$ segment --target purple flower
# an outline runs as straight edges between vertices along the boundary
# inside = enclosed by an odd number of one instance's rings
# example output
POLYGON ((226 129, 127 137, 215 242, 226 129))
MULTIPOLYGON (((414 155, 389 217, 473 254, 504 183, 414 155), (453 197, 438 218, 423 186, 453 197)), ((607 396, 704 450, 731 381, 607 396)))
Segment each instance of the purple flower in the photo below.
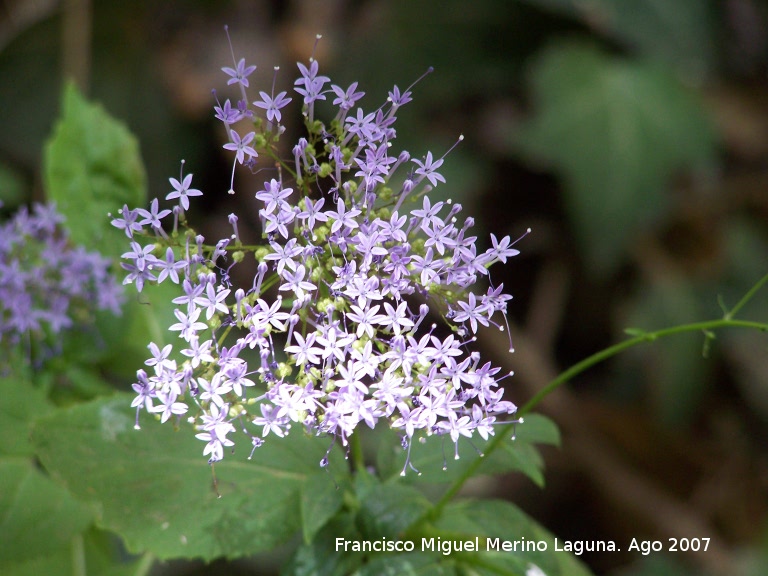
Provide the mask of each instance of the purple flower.
POLYGON ((470 292, 468 298, 468 302, 458 301, 461 310, 455 313, 454 321, 462 323, 469 320, 473 334, 477 332, 477 326, 478 322, 484 326, 488 326, 488 321, 485 308, 482 304, 478 304, 475 294, 470 292))
POLYGON ((293 188, 283 188, 282 183, 272 178, 269 183, 265 182, 263 191, 256 192, 255 197, 265 203, 265 212, 269 214, 273 213, 278 207, 281 211, 291 207, 286 200, 293 192, 293 188))
POLYGON ((413 162, 417 164, 420 167, 414 172, 417 174, 428 179, 432 186, 437 186, 437 181, 445 183, 444 177, 435 170, 442 165, 444 161, 442 158, 435 161, 433 161, 432 152, 427 152, 426 158, 423 162, 417 159, 413 159, 413 162))
POLYGON ((250 158, 254 158, 258 156, 257 151, 249 144, 255 139, 255 132, 249 132, 242 140, 237 131, 231 129, 230 134, 232 141, 222 146, 228 150, 235 151, 236 162, 243 164, 245 160, 245 154, 250 158))
POLYGON ((117 228, 124 230, 127 237, 132 238, 134 232, 142 232, 142 225, 137 221, 139 214, 138 209, 134 210, 130 210, 126 204, 120 211, 120 218, 112 219, 111 224, 117 228))
POLYGON ((188 341, 192 340, 196 336, 196 332, 204 330, 208 327, 207 324, 198 321, 201 311, 202 310, 196 308, 190 311, 186 314, 178 309, 174 309, 174 313, 179 322, 171 325, 168 329, 172 331, 180 331, 181 337, 188 341))
POLYGON ((292 146, 277 141, 285 135, 282 127, 273 130, 290 98, 273 87, 252 104, 246 98, 247 76, 254 70, 242 61, 225 71, 243 94, 235 110, 229 100, 215 107, 216 117, 225 123, 230 140, 224 147, 235 152, 230 183, 231 193, 238 162, 256 172, 271 171, 251 209, 261 225, 261 241, 240 240, 250 219, 230 213, 227 237, 209 243, 191 227, 181 211, 187 209, 191 174, 176 183, 173 233, 158 232, 163 215, 156 203, 137 217, 126 207, 116 223, 132 241, 124 266, 139 289, 145 283, 184 279, 174 301, 176 321, 168 328, 185 341, 179 357, 171 358, 171 348, 150 347, 148 363, 157 373, 135 384, 135 406, 161 414, 161 420, 186 411, 212 462, 222 459, 236 420, 255 449, 269 435, 280 438, 298 428, 315 435, 332 435, 344 445, 360 423, 373 428, 383 419, 403 432, 403 445, 407 452, 403 472, 411 468, 410 449, 416 435, 445 434, 457 447, 461 437, 490 437, 504 414, 515 414, 515 405, 503 399, 500 371, 471 350, 479 326, 499 326, 498 315, 506 323, 507 294, 490 282, 490 267, 517 254, 509 237, 491 236, 492 248, 478 252, 472 218, 459 219, 461 205, 429 199, 428 192, 446 179, 439 172, 449 151, 436 160, 430 152, 416 160, 407 150, 395 151, 397 108, 410 101, 413 84, 402 92, 395 86, 387 102, 369 110, 362 108, 347 116, 365 95, 354 82, 346 90, 321 75, 315 58, 299 66, 300 76, 293 85, 302 98, 306 133, 292 146), (339 111, 329 124, 313 118, 314 103, 327 97, 330 92, 339 111), (253 116, 253 109, 264 109, 267 123, 254 122, 254 130, 242 137, 229 126, 238 119, 253 116), (148 247, 138 242, 142 225, 157 231, 148 247), (426 321, 431 312, 447 324, 448 336, 426 321), (256 260, 251 278, 245 278, 239 264, 256 260), (275 163, 255 169, 258 152, 275 163), (473 285, 487 277, 489 287, 475 295, 473 285), (423 299, 417 310, 409 308, 410 294, 423 299), (405 208, 405 200, 420 202, 414 209, 405 208), (163 260, 155 259, 155 248, 165 251, 163 260), (211 337, 203 341, 200 335, 209 328, 211 337), (280 156, 281 150, 291 150, 287 159, 280 156), (236 302, 226 304, 233 290, 236 302))
POLYGON ((154 249, 154 245, 150 244, 142 247, 139 243, 132 241, 131 244, 131 251, 123 253, 121 257, 132 261, 132 265, 140 272, 151 269, 151 267, 157 259, 151 254, 154 249))
POLYGON ((243 112, 240 109, 232 108, 230 100, 228 98, 222 106, 215 106, 214 109, 216 118, 228 126, 236 123, 241 120, 244 116, 243 112))
POLYGON ((340 110, 345 112, 351 109, 357 101, 361 99, 366 94, 361 91, 357 91, 358 82, 353 82, 346 91, 336 85, 332 85, 331 88, 337 97, 333 100, 333 104, 339 106, 340 110))
POLYGON ((206 319, 210 320, 217 311, 227 314, 230 311, 224 301, 231 291, 230 289, 224 289, 220 286, 218 290, 210 281, 206 286, 204 295, 199 296, 194 299, 194 303, 203 307, 206 311, 206 319))
POLYGON ((191 173, 184 177, 182 182, 174 178, 169 178, 169 181, 174 190, 166 195, 166 200, 172 200, 178 198, 180 204, 184 210, 189 210, 189 197, 202 195, 202 191, 188 188, 191 184, 193 175, 191 173))
POLYGON ((137 223, 140 225, 149 225, 154 230, 158 231, 162 230, 162 225, 161 220, 168 215, 172 213, 170 209, 159 210, 158 198, 152 200, 149 211, 140 208, 135 211, 143 218, 137 223))
POLYGON ((242 57, 236 65, 236 68, 226 67, 220 69, 232 78, 227 81, 227 85, 238 84, 246 88, 250 86, 247 77, 255 71, 257 67, 253 65, 246 67, 244 58, 242 57))
POLYGON ((351 311, 345 316, 357 324, 356 334, 358 338, 362 338, 363 334, 367 334, 369 338, 373 338, 375 330, 374 324, 382 324, 385 320, 385 316, 376 314, 381 306, 375 305, 371 307, 363 307, 355 305, 350 305, 351 311))
POLYGON ((294 332, 293 337, 297 344, 285 347, 286 352, 294 355, 296 364, 300 366, 308 362, 312 364, 320 364, 320 355, 322 350, 314 346, 316 336, 311 332, 305 339, 301 334, 294 332))
POLYGON ((376 134, 375 113, 365 114, 361 108, 358 108, 356 116, 347 118, 346 122, 349 126, 347 140, 354 136, 358 137, 365 140, 374 140, 374 135, 376 134))
POLYGON ((291 238, 284 246, 276 242, 270 243, 274 252, 267 254, 264 258, 269 261, 276 261, 276 270, 281 276, 286 265, 290 270, 295 271, 297 267, 297 262, 293 259, 302 253, 301 247, 297 245, 297 239, 291 238))
POLYGON ((197 368, 202 362, 209 363, 215 362, 211 352, 212 340, 207 340, 201 343, 199 342, 199 338, 195 337, 189 341, 190 348, 181 350, 181 354, 190 358, 191 368, 197 368))
POLYGON ((217 373, 209 380, 201 377, 197 379, 197 383, 201 392, 199 396, 200 400, 212 403, 220 407, 226 406, 223 396, 232 391, 232 387, 227 382, 223 380, 221 373, 217 373))
POLYGON ((173 361, 169 360, 169 356, 172 350, 172 345, 170 344, 166 345, 162 350, 152 341, 148 346, 148 347, 153 357, 144 362, 146 366, 154 366, 170 368, 174 365, 173 361))
POLYGON ((283 91, 279 93, 275 97, 271 97, 263 91, 260 91, 261 100, 253 102, 255 106, 266 110, 266 117, 269 122, 280 122, 282 117, 280 110, 292 101, 291 97, 287 97, 287 92, 283 91))
POLYGON ((227 414, 227 405, 219 409, 215 404, 210 407, 211 415, 202 417, 205 419, 203 426, 206 431, 196 434, 196 438, 207 442, 203 452, 204 456, 210 454, 209 463, 214 463, 223 459, 223 448, 233 446, 234 442, 226 437, 227 434, 235 431, 235 428, 228 422, 221 421, 227 414))
POLYGON ((444 225, 443 220, 437 216, 437 215, 444 205, 443 201, 437 202, 433 207, 428 197, 429 196, 424 196, 422 209, 413 210, 411 213, 412 217, 419 219, 421 223, 421 228, 425 231, 430 224, 439 226, 444 225))
POLYGON ((306 273, 306 269, 302 264, 296 267, 295 273, 285 270, 283 272, 283 278, 285 282, 279 286, 279 290, 292 290, 298 299, 301 300, 306 296, 305 292, 310 292, 317 289, 316 285, 304 280, 306 273))
POLYGON ((294 82, 295 86, 300 86, 303 88, 295 88, 296 92, 304 96, 304 104, 310 104, 319 99, 325 100, 325 96, 322 93, 323 86, 331 79, 325 76, 318 76, 319 68, 319 63, 315 60, 311 60, 309 68, 300 63, 296 63, 302 76, 294 82))
POLYGON ((188 264, 186 261, 182 260, 176 261, 172 247, 166 248, 165 260, 156 259, 153 263, 153 267, 160 270, 157 280, 158 283, 162 283, 166 278, 170 278, 173 283, 178 284, 180 280, 178 274, 178 272, 187 268, 188 264))
POLYGON ((308 197, 304 197, 304 204, 305 208, 298 214, 298 218, 306 222, 306 225, 309 230, 313 230, 317 222, 326 222, 328 219, 328 214, 322 211, 325 202, 325 198, 319 198, 315 203, 308 197))
POLYGON ((401 302, 395 307, 386 302, 384 304, 384 308, 386 313, 381 321, 382 325, 390 328, 395 335, 399 335, 402 329, 412 328, 414 323, 408 316, 407 302, 401 302))
POLYGON ((506 236, 499 242, 494 234, 491 232, 492 249, 488 251, 492 257, 504 263, 506 263, 508 257, 512 257, 518 255, 519 251, 513 248, 510 248, 511 242, 509 236, 506 236))
POLYGON ((344 202, 340 197, 337 202, 337 211, 327 211, 327 216, 334 220, 331 229, 332 233, 347 229, 352 229, 360 227, 355 217, 361 214, 361 211, 355 208, 347 210, 344 202))
POLYGON ((161 413, 161 423, 165 422, 173 415, 184 415, 188 410, 188 406, 182 402, 177 402, 177 396, 172 394, 166 394, 161 392, 157 395, 161 403, 151 409, 151 412, 157 413, 161 413))
POLYGON ((284 437, 286 433, 285 428, 289 421, 288 417, 278 417, 278 406, 262 403, 259 407, 262 415, 254 418, 253 423, 258 426, 263 426, 262 433, 262 437, 266 437, 271 432, 280 437, 284 437))

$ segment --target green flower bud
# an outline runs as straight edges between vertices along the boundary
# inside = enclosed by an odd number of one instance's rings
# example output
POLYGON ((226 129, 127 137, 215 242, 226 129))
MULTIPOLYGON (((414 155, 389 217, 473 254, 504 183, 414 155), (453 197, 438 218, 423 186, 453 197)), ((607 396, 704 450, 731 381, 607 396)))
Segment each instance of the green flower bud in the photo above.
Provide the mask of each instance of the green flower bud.
POLYGON ((333 168, 330 163, 324 162, 320 164, 320 169, 318 174, 320 178, 325 178, 331 175, 333 171, 333 168))
POLYGON ((278 366, 276 373, 278 379, 283 379, 291 376, 293 371, 292 366, 282 361, 278 366))
POLYGON ((254 251, 254 256, 257 261, 261 262, 265 261, 265 257, 272 252, 271 247, 265 246, 258 246, 254 251))

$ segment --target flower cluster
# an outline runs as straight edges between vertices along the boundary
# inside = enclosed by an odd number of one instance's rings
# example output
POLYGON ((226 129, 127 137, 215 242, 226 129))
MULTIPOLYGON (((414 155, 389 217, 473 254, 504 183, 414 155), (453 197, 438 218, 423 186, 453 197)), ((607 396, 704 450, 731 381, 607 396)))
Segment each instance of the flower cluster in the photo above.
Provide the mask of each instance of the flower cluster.
POLYGON ((72 326, 75 322, 86 321, 94 310, 108 310, 118 314, 122 293, 119 284, 109 272, 110 260, 95 252, 90 252, 81 246, 73 246, 62 226, 63 218, 52 205, 35 204, 31 212, 23 206, 12 219, 0 225, 0 343, 5 347, 16 346, 25 336, 40 342, 72 326))
POLYGON ((233 234, 212 244, 185 225, 189 199, 202 193, 192 187, 192 174, 169 179, 173 189, 165 199, 178 201, 172 210, 160 210, 156 199, 149 210, 124 208, 112 224, 124 230, 132 249, 123 255, 127 278, 140 292, 147 283, 171 282, 180 286, 175 312, 177 322, 169 327, 183 342, 178 356, 171 345, 148 344, 151 354, 134 385, 137 418, 142 407, 164 421, 184 415, 195 425, 211 462, 220 461, 236 427, 246 431, 255 450, 270 435, 283 438, 295 424, 311 434, 331 437, 344 445, 360 422, 373 429, 382 420, 403 433, 403 445, 408 451, 416 433, 448 435, 458 449, 459 437, 491 436, 499 419, 515 413, 516 406, 503 398, 500 370, 469 349, 480 326, 503 328, 509 296, 490 282, 488 267, 518 254, 509 237, 491 237, 492 247, 480 252, 471 233, 472 218, 459 219, 461 205, 431 201, 427 193, 446 179, 438 172, 445 157, 412 158, 408 152, 392 153, 398 109, 411 100, 411 87, 402 92, 394 86, 385 104, 368 113, 355 105, 364 95, 355 82, 345 90, 322 75, 314 58, 300 65, 294 90, 300 96, 307 136, 298 140, 286 162, 278 155, 283 107, 293 100, 284 92, 262 92, 252 106, 245 92, 256 66, 246 66, 244 59, 223 70, 239 91, 239 101, 218 101, 214 111, 229 135, 224 148, 233 152, 233 181, 237 163, 254 168, 262 157, 277 167, 256 194, 264 241, 259 247, 242 245, 234 213, 229 217, 233 234), (241 288, 231 285, 230 270, 250 252, 258 262, 252 284, 241 288), (315 104, 331 98, 337 114, 328 124, 315 119, 315 104), (482 295, 469 291, 483 277, 490 287, 482 295), (443 317, 443 329, 428 319, 443 317))

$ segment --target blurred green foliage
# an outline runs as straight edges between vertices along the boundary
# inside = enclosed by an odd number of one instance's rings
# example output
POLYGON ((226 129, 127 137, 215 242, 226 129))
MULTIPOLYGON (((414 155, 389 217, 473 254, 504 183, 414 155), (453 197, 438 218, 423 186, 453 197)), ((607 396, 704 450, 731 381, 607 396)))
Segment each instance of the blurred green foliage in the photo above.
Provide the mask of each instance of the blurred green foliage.
MULTIPOLYGON (((220 24, 231 23, 237 51, 260 65, 259 72, 307 58, 307 51, 291 44, 296 36, 324 32, 330 49, 321 66, 334 69, 333 77, 358 82, 369 93, 364 102, 381 101, 394 82, 403 88, 433 65, 436 71, 415 87, 415 101, 402 109, 400 139, 413 152, 446 150, 461 132, 468 137, 446 162, 448 185, 438 192, 486 212, 488 229, 519 232, 536 223, 520 263, 503 281, 518 295, 513 309, 521 320, 548 265, 565 262, 569 301, 551 306, 549 323, 555 326, 547 354, 558 367, 585 350, 596 351, 628 326, 649 329, 721 315, 716 296, 731 306, 764 272, 768 254, 765 149, 732 141, 765 121, 765 105, 745 120, 729 123, 717 88, 747 88, 736 109, 749 111, 752 101, 765 102, 766 6, 757 0, 553 0, 395 0, 334 3, 325 9, 336 20, 322 20, 306 2, 252 3, 252 13, 233 3, 93 2, 92 97, 137 133, 148 178, 144 183, 136 145, 122 128, 99 127, 103 113, 69 92, 63 111, 91 114, 76 130, 124 140, 78 148, 79 137, 67 142, 62 135, 50 146, 46 167, 41 151, 61 111, 61 11, 51 11, 17 33, 0 53, 0 196, 7 210, 46 193, 60 202, 78 239, 101 244, 102 216, 145 194, 163 197, 182 157, 203 182, 215 181, 224 171, 210 107, 196 108, 194 94, 208 94, 228 54, 220 24), (68 173, 95 172, 98 184, 76 179, 60 180, 68 173), (114 197, 90 196, 102 184, 122 190, 114 197)), ((763 463, 768 412, 768 379, 764 340, 742 333, 719 334, 703 359, 703 337, 684 337, 623 356, 604 371, 579 382, 601 401, 613 401, 601 416, 625 421, 625 434, 635 420, 623 416, 633 408, 644 408, 646 420, 707 454, 721 415, 734 415, 747 439, 736 456, 763 463)), ((82 346, 80 337, 71 341, 70 352, 77 362, 45 377, 74 392, 57 397, 67 403, 103 393, 103 374, 112 374, 123 388, 144 357, 146 337, 161 343, 159 329, 172 314, 164 294, 151 293, 130 302, 123 318, 100 322, 101 346, 82 346)), ((34 396, 16 394, 16 386, 3 381, 7 393, 0 395, 0 427, 5 443, 2 478, 15 481, 0 496, 42 483, 39 514, 65 504, 58 485, 31 466, 33 452, 27 436, 33 420, 54 409, 45 387, 34 396)), ((288 569, 305 574, 333 564, 315 543, 347 528, 354 534, 355 517, 337 518, 323 527, 339 502, 326 483, 324 507, 292 507, 290 526, 303 525, 304 544, 288 569)), ((36 428, 38 448, 44 440, 59 450, 91 450, 99 438, 96 415, 83 409, 93 435, 73 448, 63 430, 36 428)), ((56 573, 71 551, 59 549, 46 560, 15 558, 11 573, 56 573)), ((83 548, 90 562, 103 563, 114 543, 93 528, 83 535, 83 548)), ((628 574, 689 574, 697 571, 656 557, 632 567, 628 574)), ((542 463, 531 447, 523 469, 540 484, 542 463)), ((222 188, 211 192, 213 215, 233 209, 222 188)), ((763 296, 750 303, 749 317, 768 318, 768 302, 763 296)), ((63 464, 55 470, 75 486, 83 472, 63 464)), ((658 462, 639 461, 639 470, 665 464, 665 445, 654 446, 658 462)), ((747 503, 765 525, 765 497, 747 503)), ((756 528, 742 526, 729 537, 744 544, 756 528)), ((380 455, 382 468, 398 471, 394 453, 380 455)), ((747 498, 751 492, 739 486, 721 488, 747 498)), ((2 500, 0 512, 19 513, 12 502, 2 500)), ((117 237, 103 248, 118 257, 117 237)), ((605 432, 593 418, 582 425, 605 432)), ((605 510, 605 503, 590 501, 584 505, 605 510)), ((56 451, 48 448, 48 463, 52 468, 56 451)), ((619 443, 628 460, 638 456, 619 443)))
POLYGON ((512 137, 515 147, 527 157, 545 162, 561 176, 568 192, 564 202, 584 254, 583 259, 589 271, 605 275, 621 264, 632 244, 642 231, 665 219, 669 212, 667 190, 673 172, 712 161, 715 154, 714 135, 700 102, 667 70, 653 62, 630 61, 608 56, 591 46, 571 43, 551 46, 536 58, 531 71, 531 82, 536 112, 512 137))

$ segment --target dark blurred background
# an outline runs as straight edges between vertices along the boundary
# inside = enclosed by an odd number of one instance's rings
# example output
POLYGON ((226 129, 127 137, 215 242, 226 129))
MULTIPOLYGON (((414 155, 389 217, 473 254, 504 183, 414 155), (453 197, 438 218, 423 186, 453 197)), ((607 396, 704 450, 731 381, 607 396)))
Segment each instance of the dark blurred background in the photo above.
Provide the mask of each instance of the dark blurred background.
MULTIPOLYGON (((450 197, 476 217, 476 232, 486 247, 488 234, 520 236, 529 226, 534 230, 521 244, 522 255, 492 273, 515 297, 510 307, 516 353, 509 357, 507 339, 486 331, 479 342, 486 356, 517 374, 507 385, 510 398, 521 405, 565 367, 623 338, 627 327, 649 330, 722 316, 720 303, 731 307, 768 270, 768 5, 758 0, 376 0, 209 1, 3 0, 0 4, 0 190, 5 212, 44 195, 40 171, 43 146, 57 116, 63 80, 69 77, 138 135, 149 178, 149 196, 164 198, 183 158, 205 195, 192 217, 212 236, 228 233, 227 213, 238 212, 243 233, 258 238, 258 220, 252 194, 264 180, 240 174, 237 196, 227 196, 232 157, 220 148, 225 134, 213 116, 211 89, 226 87, 221 67, 233 65, 223 26, 229 24, 236 56, 260 67, 251 78, 250 98, 271 87, 274 66, 279 64, 278 89, 290 90, 297 61, 307 62, 317 33, 324 35, 315 52, 322 71, 341 87, 359 81, 365 109, 377 108, 395 83, 403 89, 433 65, 436 70, 414 88, 414 101, 400 111, 396 146, 419 158, 429 150, 439 157, 463 133, 466 139, 447 158, 437 196, 450 197)), ((706 351, 702 334, 675 337, 632 350, 580 376, 540 406, 562 428, 562 448, 545 451, 547 486, 543 491, 519 476, 477 481, 467 493, 510 498, 563 539, 616 540, 624 550, 631 539, 712 538, 708 553, 646 556, 625 552, 582 556, 598 575, 768 574, 768 340, 764 334, 733 330, 719 333, 706 351)), ((174 562, 154 568, 156 574, 224 573, 256 574, 281 561, 278 556, 204 567, 174 562)), ((763 291, 741 312, 742 317, 768 322, 768 298, 763 291)), ((295 97, 284 118, 290 137, 300 130, 295 97)))

